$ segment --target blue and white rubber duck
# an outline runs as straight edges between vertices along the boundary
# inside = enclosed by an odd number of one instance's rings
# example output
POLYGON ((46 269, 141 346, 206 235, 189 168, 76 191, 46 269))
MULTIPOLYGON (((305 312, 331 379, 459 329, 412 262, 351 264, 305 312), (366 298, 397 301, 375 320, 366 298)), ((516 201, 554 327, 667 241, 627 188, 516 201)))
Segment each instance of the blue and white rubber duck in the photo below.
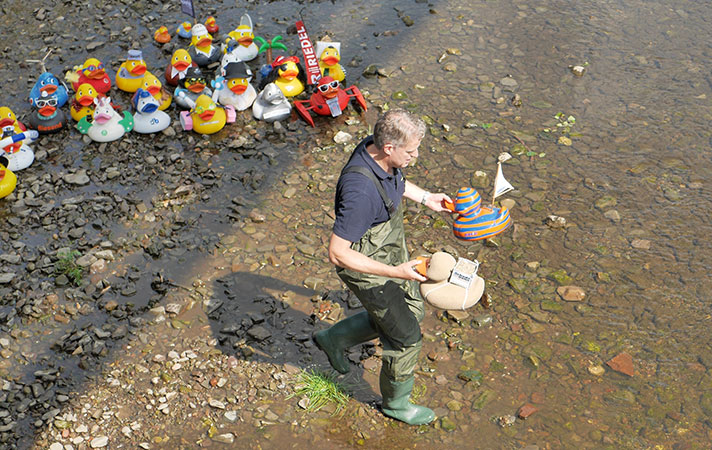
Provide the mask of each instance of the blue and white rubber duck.
POLYGON ((37 81, 30 91, 29 100, 32 106, 36 106, 36 101, 42 98, 42 93, 51 94, 56 94, 57 98, 57 108, 59 108, 66 104, 68 100, 68 95, 66 87, 60 83, 58 79, 51 72, 45 72, 40 75, 37 81))
POLYGON ((171 119, 169 115, 163 111, 159 109, 159 102, 149 91, 139 88, 134 96, 132 100, 132 105, 135 112, 133 116, 134 125, 133 130, 138 133, 147 134, 158 132, 167 128, 171 124, 171 119))

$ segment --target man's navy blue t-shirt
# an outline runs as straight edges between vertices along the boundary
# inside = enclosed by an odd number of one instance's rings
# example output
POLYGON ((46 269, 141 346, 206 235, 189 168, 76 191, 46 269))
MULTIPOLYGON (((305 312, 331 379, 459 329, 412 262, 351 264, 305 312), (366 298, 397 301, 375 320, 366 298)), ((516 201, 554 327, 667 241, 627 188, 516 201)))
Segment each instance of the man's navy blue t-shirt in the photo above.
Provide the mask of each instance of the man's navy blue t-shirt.
MULTIPOLYGON (((341 175, 338 181, 335 198, 335 222, 333 228, 334 234, 351 242, 358 242, 368 229, 389 219, 389 215, 384 202, 372 180, 359 173, 352 172, 341 175)), ((358 145, 344 168, 352 166, 362 166, 372 171, 380 182, 388 196, 396 206, 400 204, 405 188, 405 180, 400 169, 395 169, 393 174, 388 173, 376 163, 366 150, 367 146, 373 143, 373 137, 369 136, 358 145)))

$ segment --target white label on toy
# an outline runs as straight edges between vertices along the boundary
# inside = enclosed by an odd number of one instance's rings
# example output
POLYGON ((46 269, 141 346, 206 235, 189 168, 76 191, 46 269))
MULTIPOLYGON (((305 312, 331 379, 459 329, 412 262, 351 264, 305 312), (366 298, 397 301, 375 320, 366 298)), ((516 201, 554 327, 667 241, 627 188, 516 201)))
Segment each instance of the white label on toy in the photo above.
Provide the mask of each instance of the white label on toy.
POLYGON ((452 271, 449 281, 449 283, 459 286, 466 289, 469 287, 476 275, 479 267, 479 263, 477 260, 473 261, 463 258, 459 258, 455 266, 452 271))
POLYGON ((342 114, 342 110, 339 104, 339 100, 337 96, 333 98, 325 100, 330 110, 332 117, 336 117, 342 114))

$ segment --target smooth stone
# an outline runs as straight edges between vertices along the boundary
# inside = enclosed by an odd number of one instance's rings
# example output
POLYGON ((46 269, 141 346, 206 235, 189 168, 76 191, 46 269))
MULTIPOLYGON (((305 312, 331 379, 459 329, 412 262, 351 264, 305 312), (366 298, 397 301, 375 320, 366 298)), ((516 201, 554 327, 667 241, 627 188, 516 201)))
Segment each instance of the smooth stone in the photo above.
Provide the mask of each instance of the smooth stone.
POLYGON ((106 436, 101 436, 94 438, 90 443, 90 447, 93 448, 102 448, 108 445, 108 440, 110 439, 106 436))
POLYGON ((560 295, 562 299, 566 301, 575 302, 582 301, 585 297, 585 291, 581 287, 570 285, 566 286, 562 286, 557 288, 556 292, 560 295))

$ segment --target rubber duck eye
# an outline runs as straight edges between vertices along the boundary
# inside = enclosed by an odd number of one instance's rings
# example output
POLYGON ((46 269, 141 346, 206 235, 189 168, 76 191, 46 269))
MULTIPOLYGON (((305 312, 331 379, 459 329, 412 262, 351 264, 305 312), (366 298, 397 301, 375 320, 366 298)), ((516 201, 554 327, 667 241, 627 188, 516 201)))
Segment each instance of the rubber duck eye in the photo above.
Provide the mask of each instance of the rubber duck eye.
POLYGON ((339 82, 335 80, 336 81, 333 81, 328 85, 332 88, 337 88, 339 86, 339 82))
POLYGON ((198 115, 202 114, 205 110, 203 106, 197 106, 195 110, 198 115))
POLYGON ((286 64, 282 64, 279 68, 281 69, 279 70, 286 71, 288 67, 288 65, 286 64))
POLYGON ((98 70, 100 70, 104 69, 104 64, 102 63, 100 63, 97 67, 98 70))
POLYGON ((94 71, 96 70, 96 66, 94 65, 90 65, 88 68, 89 71, 94 71))
POLYGON ((318 88, 320 91, 324 93, 327 92, 327 91, 329 87, 328 85, 319 85, 318 88))

